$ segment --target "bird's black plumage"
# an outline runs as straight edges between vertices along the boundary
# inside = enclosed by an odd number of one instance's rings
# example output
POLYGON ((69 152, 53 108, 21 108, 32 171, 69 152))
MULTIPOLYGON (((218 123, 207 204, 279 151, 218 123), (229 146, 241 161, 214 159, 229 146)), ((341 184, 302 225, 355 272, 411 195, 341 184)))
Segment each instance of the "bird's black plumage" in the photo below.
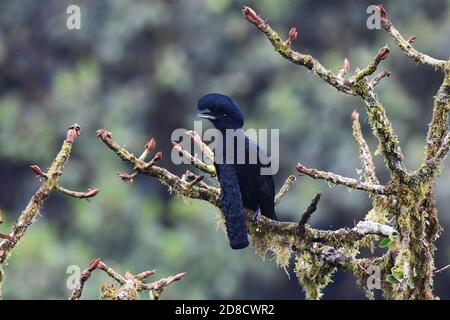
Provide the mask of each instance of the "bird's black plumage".
POLYGON ((238 105, 229 97, 221 94, 213 93, 201 98, 198 103, 198 109, 202 112, 198 116, 210 120, 216 128, 222 132, 224 138, 227 130, 232 130, 234 135, 232 164, 224 163, 227 155, 231 151, 224 140, 222 150, 215 150, 216 156, 215 166, 218 173, 218 177, 222 192, 222 207, 225 216, 227 231, 231 246, 235 249, 245 248, 248 244, 246 225, 243 208, 250 209, 272 219, 277 220, 274 208, 275 187, 273 177, 269 175, 261 175, 261 168, 270 166, 270 161, 260 147, 246 136, 242 130, 244 119, 238 105), (243 148, 244 159, 238 158, 239 152, 243 148), (256 161, 250 161, 255 154, 256 161))

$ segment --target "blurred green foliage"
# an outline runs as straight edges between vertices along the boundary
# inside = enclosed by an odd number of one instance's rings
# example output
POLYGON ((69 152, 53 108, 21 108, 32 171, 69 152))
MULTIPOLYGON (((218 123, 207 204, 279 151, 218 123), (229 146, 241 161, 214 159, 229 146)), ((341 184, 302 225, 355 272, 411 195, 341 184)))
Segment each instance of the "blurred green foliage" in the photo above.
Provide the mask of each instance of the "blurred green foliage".
MULTIPOLYGON (((383 31, 366 29, 368 1, 314 1, 310 0, 280 1, 185 0, 181 1, 65 0, 19 0, 1 2, 0 8, 0 207, 5 213, 4 231, 13 223, 38 185, 28 168, 30 164, 48 165, 56 153, 69 125, 77 121, 82 127, 82 133, 62 178, 65 187, 82 190, 95 186, 101 188, 101 193, 89 203, 53 194, 38 219, 14 253, 6 270, 4 297, 8 299, 63 299, 69 296, 66 270, 69 265, 85 266, 96 255, 120 272, 136 272, 156 268, 160 277, 183 271, 189 272, 185 279, 167 289, 163 298, 274 298, 297 299, 303 296, 294 276, 289 279, 268 256, 265 262, 250 250, 231 251, 222 231, 216 231, 217 209, 205 203, 174 198, 153 179, 139 176, 133 185, 124 184, 114 173, 129 169, 95 138, 95 130, 104 127, 111 131, 117 141, 138 155, 149 137, 154 136, 165 156, 161 164, 180 175, 186 166, 175 167, 170 161, 170 134, 176 127, 192 128, 198 97, 215 90, 230 95, 239 103, 247 119, 246 128, 280 128, 281 169, 276 178, 278 188, 289 174, 295 174, 295 165, 299 160, 305 165, 356 177, 359 166, 357 147, 351 137, 351 111, 358 109, 371 150, 377 149, 360 101, 340 94, 310 74, 278 56, 262 34, 242 18, 240 11, 243 4, 251 5, 283 35, 294 24, 300 32, 294 48, 314 55, 335 72, 340 68, 344 57, 348 57, 354 68, 364 66, 383 44, 389 43, 393 54, 381 65, 394 73, 377 88, 400 138, 411 169, 421 161, 427 125, 431 116, 432 98, 440 83, 441 75, 406 59, 383 31), (66 7, 71 4, 81 5, 82 30, 69 31, 66 27, 66 7)), ((311 223, 318 227, 333 228, 351 224, 363 217, 371 202, 364 195, 301 177, 276 211, 281 219, 296 221, 314 192, 323 191, 323 199, 311 223)), ((418 48, 441 59, 449 56, 450 1, 389 0, 384 3, 392 19, 405 36, 416 34, 418 48)), ((349 274, 338 273, 334 283, 325 292, 325 298, 364 298, 349 274)), ((450 174, 446 170, 438 181, 438 202, 443 226, 450 225, 447 209, 450 205, 450 174)), ((449 236, 445 232, 438 243, 437 267, 450 261, 449 236)), ((89 281, 83 298, 97 299, 99 283, 108 280, 99 272, 89 281)), ((449 273, 441 273, 436 280, 437 293, 443 298, 450 298, 449 273)), ((376 158, 379 175, 385 181, 387 177, 381 158, 376 158)))

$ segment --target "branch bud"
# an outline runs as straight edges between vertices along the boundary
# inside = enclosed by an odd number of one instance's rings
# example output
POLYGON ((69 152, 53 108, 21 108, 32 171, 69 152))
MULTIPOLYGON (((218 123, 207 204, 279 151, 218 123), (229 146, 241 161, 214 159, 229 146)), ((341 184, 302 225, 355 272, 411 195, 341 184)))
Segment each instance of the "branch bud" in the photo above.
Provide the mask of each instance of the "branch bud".
POLYGON ((353 121, 358 121, 359 119, 359 114, 355 109, 352 113, 351 117, 353 121))
POLYGON ((154 162, 158 161, 162 159, 162 151, 158 151, 155 155, 153 159, 154 162))
POLYGON ((348 58, 345 58, 344 61, 343 66, 339 71, 338 75, 341 79, 342 78, 347 74, 350 69, 350 65, 351 66, 349 61, 348 58))
POLYGON ((378 7, 378 8, 380 12, 380 17, 383 21, 383 19, 388 19, 387 13, 385 9, 383 4, 379 4, 378 7))
POLYGON ((380 63, 383 60, 385 60, 390 52, 390 51, 387 45, 385 47, 381 48, 378 52, 376 57, 375 58, 376 63, 380 63))
POLYGON ((172 141, 173 149, 177 151, 181 156, 183 151, 183 150, 180 144, 175 141, 172 141))
POLYGON ((93 258, 89 264, 86 270, 89 272, 92 272, 93 271, 98 267, 100 260, 99 258, 93 258))
POLYGON ((133 182, 133 176, 128 174, 125 172, 118 172, 116 175, 121 178, 124 182, 130 183, 133 182))
POLYGON ((79 136, 80 136, 81 130, 80 126, 76 123, 71 126, 70 126, 68 131, 67 132, 67 136, 66 140, 69 142, 73 143, 78 135, 79 136))
POLYGON ((108 267, 104 262, 100 261, 99 262, 97 266, 98 269, 103 270, 107 270, 108 268, 108 267))
POLYGON ((96 196, 100 191, 100 189, 96 188, 92 188, 94 189, 88 189, 88 190, 84 195, 85 198, 91 198, 96 196))
POLYGON ((293 26, 290 30, 288 36, 288 43, 290 44, 294 42, 298 35, 298 33, 295 26, 293 26))
POLYGON ((30 167, 35 175, 36 175, 36 178, 46 177, 46 175, 41 169, 38 165, 31 165, 30 167))
POLYGON ((306 175, 309 173, 308 167, 307 169, 304 165, 303 165, 299 163, 298 163, 296 167, 296 169, 299 173, 301 176, 306 175))
POLYGON ((417 38, 415 35, 411 35, 407 40, 407 42, 411 44, 415 42, 417 38))
POLYGON ((247 6, 244 6, 242 10, 242 12, 246 20, 258 27, 260 25, 264 22, 256 12, 251 8, 247 6))
POLYGON ((155 148, 156 144, 156 140, 153 138, 152 138, 147 142, 146 147, 145 147, 148 152, 152 151, 155 148))

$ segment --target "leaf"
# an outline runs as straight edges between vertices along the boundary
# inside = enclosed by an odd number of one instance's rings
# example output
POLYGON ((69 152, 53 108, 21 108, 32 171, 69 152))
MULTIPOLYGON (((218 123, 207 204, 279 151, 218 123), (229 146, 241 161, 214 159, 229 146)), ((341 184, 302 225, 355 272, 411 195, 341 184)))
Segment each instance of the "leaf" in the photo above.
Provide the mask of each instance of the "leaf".
POLYGON ((409 285, 410 289, 414 289, 415 285, 414 287, 414 283, 412 279, 408 279, 408 287, 409 285))
POLYGON ((388 237, 386 238, 385 238, 379 243, 379 247, 381 248, 385 248, 389 247, 392 242, 392 240, 388 237))
POLYGON ((397 281, 397 279, 391 274, 389 274, 386 278, 388 281, 392 283, 396 283, 397 281))
POLYGON ((399 270, 394 267, 391 269, 391 273, 394 277, 396 279, 399 281, 402 281, 404 279, 404 275, 402 271, 399 270))
POLYGON ((389 238, 391 241, 392 243, 395 239, 395 237, 394 233, 391 233, 389 236, 389 238))

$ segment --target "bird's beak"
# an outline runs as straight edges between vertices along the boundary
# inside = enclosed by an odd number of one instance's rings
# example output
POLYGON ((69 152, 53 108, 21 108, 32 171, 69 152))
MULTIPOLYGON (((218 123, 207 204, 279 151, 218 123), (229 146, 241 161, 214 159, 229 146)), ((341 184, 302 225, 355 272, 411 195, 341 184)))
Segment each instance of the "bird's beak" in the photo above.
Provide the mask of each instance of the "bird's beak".
POLYGON ((197 117, 211 120, 216 120, 217 118, 210 112, 203 112, 198 114, 197 113, 197 117))

